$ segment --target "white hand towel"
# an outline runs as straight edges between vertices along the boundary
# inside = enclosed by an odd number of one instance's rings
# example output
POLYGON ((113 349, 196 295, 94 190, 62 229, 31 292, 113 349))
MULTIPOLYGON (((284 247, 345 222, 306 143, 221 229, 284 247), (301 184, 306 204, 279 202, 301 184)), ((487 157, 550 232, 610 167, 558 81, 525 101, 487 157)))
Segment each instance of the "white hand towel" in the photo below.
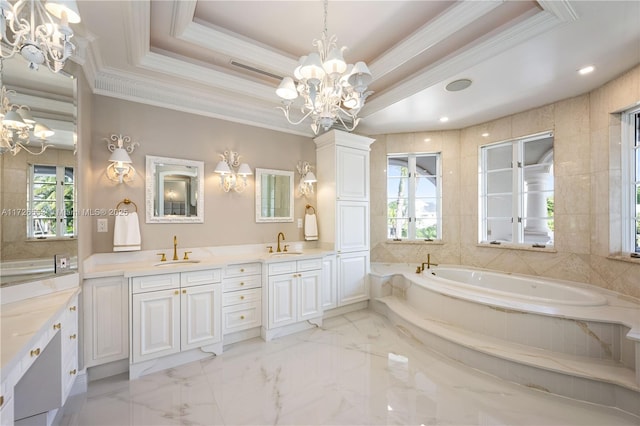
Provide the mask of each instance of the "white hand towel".
POLYGON ((318 240, 318 236, 317 219, 315 214, 305 214, 305 221, 304 226, 305 240, 309 241, 313 241, 318 240))
POLYGON ((118 215, 115 217, 114 232, 114 251, 130 251, 141 250, 141 239, 139 223, 137 212, 130 212, 132 213, 118 215))

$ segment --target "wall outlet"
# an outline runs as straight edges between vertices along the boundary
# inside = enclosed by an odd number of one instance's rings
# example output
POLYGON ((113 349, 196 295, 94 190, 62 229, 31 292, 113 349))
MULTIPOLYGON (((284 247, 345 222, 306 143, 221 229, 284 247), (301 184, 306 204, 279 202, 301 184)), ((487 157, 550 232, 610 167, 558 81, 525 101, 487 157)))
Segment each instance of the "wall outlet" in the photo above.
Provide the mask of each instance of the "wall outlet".
POLYGON ((297 223, 297 227, 300 228, 304 227, 303 226, 303 219, 299 218, 301 219, 298 219, 297 223))
POLYGON ((102 233, 108 232, 108 222, 106 218, 98 218, 97 221, 97 232, 102 233))

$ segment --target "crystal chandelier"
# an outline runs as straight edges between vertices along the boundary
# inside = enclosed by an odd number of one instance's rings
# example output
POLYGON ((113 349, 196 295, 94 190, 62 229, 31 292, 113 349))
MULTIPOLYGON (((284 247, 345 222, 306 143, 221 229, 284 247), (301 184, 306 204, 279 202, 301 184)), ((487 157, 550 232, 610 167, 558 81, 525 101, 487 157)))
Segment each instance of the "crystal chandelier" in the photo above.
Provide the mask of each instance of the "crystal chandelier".
POLYGON ((299 124, 308 117, 312 118, 311 128, 316 136, 321 128, 325 131, 338 121, 349 131, 353 131, 361 119, 356 116, 364 105, 366 99, 372 92, 367 90, 367 86, 372 80, 372 76, 365 62, 358 62, 354 65, 346 63, 343 58, 343 52, 347 47, 338 48, 336 35, 327 36, 327 15, 328 1, 324 0, 324 28, 321 39, 314 39, 313 44, 318 50, 300 58, 294 73, 297 85, 291 77, 284 77, 275 93, 282 99, 283 107, 277 107, 282 110, 288 122, 295 125, 299 124), (290 117, 290 107, 298 96, 302 96, 303 102, 301 109, 303 116, 299 121, 292 121, 290 117))
POLYGON ((81 19, 74 0, 18 0, 13 5, 7 0, 0 0, 0 58, 7 59, 12 57, 19 52, 29 63, 29 68, 38 70, 39 65, 45 64, 52 72, 58 72, 64 67, 66 60, 70 58, 75 48, 74 44, 69 41, 73 36, 73 30, 69 27, 69 23, 79 23, 81 19))
POLYGON ((0 117, 2 125, 0 135, 0 155, 9 152, 15 156, 22 150, 34 155, 39 155, 52 145, 45 144, 45 139, 55 133, 44 124, 38 123, 33 119, 28 106, 22 105, 11 104, 8 95, 15 95, 15 91, 7 90, 3 85, 0 95, 0 117), (32 151, 26 146, 30 144, 31 133, 41 141, 40 152, 32 151))

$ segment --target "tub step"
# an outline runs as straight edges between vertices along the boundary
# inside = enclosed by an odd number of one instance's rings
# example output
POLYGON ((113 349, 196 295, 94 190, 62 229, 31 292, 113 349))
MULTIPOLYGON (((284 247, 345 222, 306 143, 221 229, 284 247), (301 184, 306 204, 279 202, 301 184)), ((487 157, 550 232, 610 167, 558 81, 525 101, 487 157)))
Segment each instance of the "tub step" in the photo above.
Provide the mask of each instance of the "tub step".
MULTIPOLYGON (((640 387, 636 382, 636 376, 633 370, 615 361, 590 358, 555 352, 515 343, 465 330, 461 328, 436 319, 428 318, 404 301, 394 296, 387 296, 375 299, 384 304, 389 311, 421 330, 445 340, 481 353, 522 365, 584 379, 612 384, 629 390, 633 392, 640 392, 640 387)), ((479 369, 484 370, 482 366, 470 365, 479 369)), ((486 371, 493 375, 494 371, 486 371)))

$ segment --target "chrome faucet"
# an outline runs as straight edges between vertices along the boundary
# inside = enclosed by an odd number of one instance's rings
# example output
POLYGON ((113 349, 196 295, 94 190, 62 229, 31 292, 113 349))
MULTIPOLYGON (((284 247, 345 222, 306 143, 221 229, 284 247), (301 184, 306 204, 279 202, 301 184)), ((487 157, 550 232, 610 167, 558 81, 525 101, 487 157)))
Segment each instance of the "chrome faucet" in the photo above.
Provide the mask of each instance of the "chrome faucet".
POLYGON ((280 241, 281 243, 280 237, 282 237, 282 241, 286 240, 285 239, 285 236, 283 232, 279 232, 278 234, 277 247, 277 252, 281 252, 282 250, 281 251, 280 241))
POLYGON ((427 262, 423 262, 420 267, 421 271, 425 271, 424 270, 425 265, 427 265, 427 269, 430 269, 431 266, 437 266, 439 265, 435 263, 431 263, 430 258, 430 254, 427 254, 427 262))
POLYGON ((174 235, 173 241, 174 247, 173 259, 171 259, 175 261, 179 260, 177 253, 177 236, 174 235))

